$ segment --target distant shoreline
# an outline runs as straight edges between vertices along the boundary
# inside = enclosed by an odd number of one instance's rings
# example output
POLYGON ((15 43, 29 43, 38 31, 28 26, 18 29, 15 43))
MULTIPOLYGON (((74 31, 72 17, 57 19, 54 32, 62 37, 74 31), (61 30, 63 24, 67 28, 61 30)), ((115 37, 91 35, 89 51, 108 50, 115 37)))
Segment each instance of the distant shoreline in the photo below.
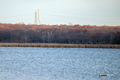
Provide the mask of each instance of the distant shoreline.
POLYGON ((65 48, 119 48, 120 50, 120 45, 116 44, 66 44, 52 43, 0 43, 0 47, 52 47, 65 48))

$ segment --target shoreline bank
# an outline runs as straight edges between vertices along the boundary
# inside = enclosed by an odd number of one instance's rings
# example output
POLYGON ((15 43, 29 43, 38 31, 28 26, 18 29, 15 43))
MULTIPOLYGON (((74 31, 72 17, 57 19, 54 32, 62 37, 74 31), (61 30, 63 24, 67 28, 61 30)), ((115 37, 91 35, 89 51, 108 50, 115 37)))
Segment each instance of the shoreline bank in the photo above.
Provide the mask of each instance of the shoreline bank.
POLYGON ((63 47, 68 48, 119 48, 120 50, 120 45, 116 44, 66 44, 52 43, 0 43, 0 47, 54 47, 65 48, 63 47))

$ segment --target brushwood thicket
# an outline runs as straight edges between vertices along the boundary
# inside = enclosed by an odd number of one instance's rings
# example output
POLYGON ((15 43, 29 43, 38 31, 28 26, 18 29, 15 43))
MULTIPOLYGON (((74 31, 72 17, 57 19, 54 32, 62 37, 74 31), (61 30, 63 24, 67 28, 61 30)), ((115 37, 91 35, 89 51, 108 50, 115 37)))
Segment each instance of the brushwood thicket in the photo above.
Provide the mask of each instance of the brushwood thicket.
POLYGON ((16 24, 10 24, 0 23, 0 43, 59 43, 76 44, 120 44, 120 26, 100 26, 82 25, 84 26, 78 25, 34 25, 16 24))

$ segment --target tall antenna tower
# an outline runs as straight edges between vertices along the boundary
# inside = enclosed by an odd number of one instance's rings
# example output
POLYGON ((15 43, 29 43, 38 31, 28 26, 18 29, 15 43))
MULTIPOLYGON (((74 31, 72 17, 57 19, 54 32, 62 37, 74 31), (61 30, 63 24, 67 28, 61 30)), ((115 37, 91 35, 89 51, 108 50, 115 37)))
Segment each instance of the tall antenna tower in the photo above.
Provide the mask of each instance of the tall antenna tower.
POLYGON ((37 12, 35 10, 35 24, 37 25, 38 24, 37 21, 37 12))
POLYGON ((40 26, 40 10, 38 8, 38 23, 40 26))

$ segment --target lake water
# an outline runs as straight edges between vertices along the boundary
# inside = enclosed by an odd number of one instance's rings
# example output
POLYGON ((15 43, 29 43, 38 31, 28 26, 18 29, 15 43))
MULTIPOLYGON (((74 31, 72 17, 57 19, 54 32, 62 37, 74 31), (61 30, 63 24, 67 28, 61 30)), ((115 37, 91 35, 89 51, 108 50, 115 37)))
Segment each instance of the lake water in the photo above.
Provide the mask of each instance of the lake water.
POLYGON ((32 47, 0 47, 0 80, 120 80, 120 49, 112 49, 94 48, 50 48, 32 47), (107 73, 107 76, 99 76, 99 73, 107 73))

